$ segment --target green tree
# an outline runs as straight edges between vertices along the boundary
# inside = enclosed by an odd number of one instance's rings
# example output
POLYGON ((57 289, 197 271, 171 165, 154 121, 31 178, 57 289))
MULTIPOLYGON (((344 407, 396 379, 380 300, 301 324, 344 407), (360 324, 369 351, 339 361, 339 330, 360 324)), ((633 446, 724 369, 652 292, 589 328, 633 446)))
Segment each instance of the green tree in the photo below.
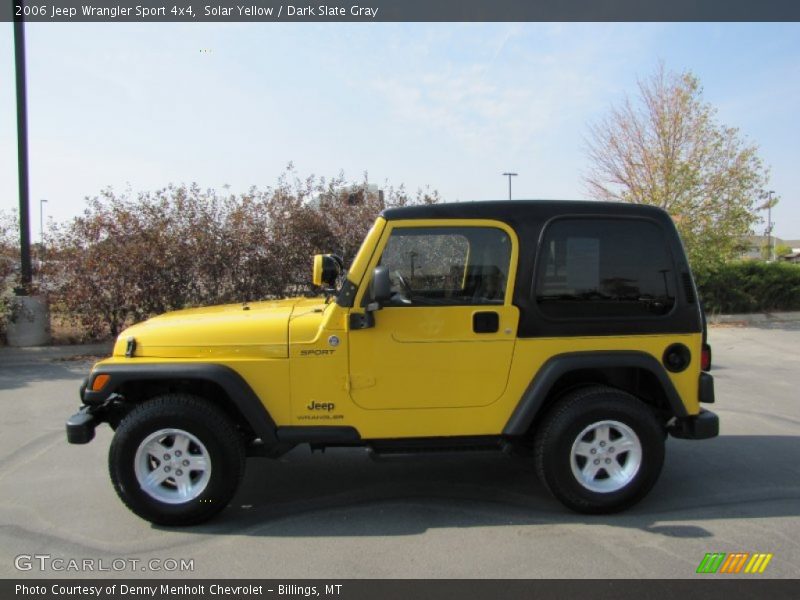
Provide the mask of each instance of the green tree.
POLYGON ((719 124, 715 108, 703 100, 701 82, 690 72, 672 73, 660 65, 650 78, 638 82, 637 98, 626 97, 620 105, 612 107, 608 115, 589 129, 587 148, 591 166, 584 179, 589 193, 593 198, 653 205, 665 209, 672 215, 681 234, 692 265, 696 267, 712 267, 735 257, 741 250, 742 241, 759 219, 756 212, 756 202, 764 196, 769 175, 757 153, 757 147, 745 140, 737 129, 719 124))

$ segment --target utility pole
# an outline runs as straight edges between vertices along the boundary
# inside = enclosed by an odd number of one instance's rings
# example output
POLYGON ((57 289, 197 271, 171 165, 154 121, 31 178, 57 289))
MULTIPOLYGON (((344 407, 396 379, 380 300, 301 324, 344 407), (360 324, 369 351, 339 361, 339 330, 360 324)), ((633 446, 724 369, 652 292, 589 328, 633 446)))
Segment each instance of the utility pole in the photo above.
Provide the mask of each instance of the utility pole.
POLYGON ((512 198, 512 194, 511 179, 513 176, 517 176, 519 174, 512 172, 505 172, 501 174, 508 177, 508 199, 511 200, 512 198))
POLYGON ((27 112, 25 58, 24 23, 21 17, 14 22, 15 67, 16 75, 16 98, 17 120, 18 156, 19 217, 20 235, 20 254, 21 258, 20 273, 20 287, 17 291, 19 295, 27 295, 32 281, 32 275, 30 249, 29 198, 27 112))

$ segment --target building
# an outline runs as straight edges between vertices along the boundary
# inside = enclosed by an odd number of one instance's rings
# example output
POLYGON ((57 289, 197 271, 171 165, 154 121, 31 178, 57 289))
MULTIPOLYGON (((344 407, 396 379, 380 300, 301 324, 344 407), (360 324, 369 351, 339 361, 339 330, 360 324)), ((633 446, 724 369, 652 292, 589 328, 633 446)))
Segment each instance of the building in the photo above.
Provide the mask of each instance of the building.
MULTIPOLYGON (((771 242, 769 236, 759 235, 751 235, 743 240, 746 249, 742 253, 741 258, 747 260, 765 260, 764 248, 771 242)), ((791 253, 776 256, 776 260, 787 260, 791 262, 800 262, 800 240, 796 239, 791 240, 787 240, 772 236, 771 239, 772 247, 776 249, 783 247, 791 248, 791 253)))

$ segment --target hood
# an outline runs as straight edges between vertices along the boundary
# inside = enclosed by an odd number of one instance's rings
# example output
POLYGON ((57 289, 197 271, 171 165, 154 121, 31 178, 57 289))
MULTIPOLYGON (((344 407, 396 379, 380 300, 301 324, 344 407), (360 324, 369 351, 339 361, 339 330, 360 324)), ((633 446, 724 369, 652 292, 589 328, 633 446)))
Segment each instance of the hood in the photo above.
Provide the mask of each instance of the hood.
POLYGON ((118 336, 114 349, 114 356, 125 356, 129 338, 135 338, 134 358, 204 358, 208 359, 233 358, 288 358, 288 323, 291 315, 297 306, 322 305, 324 301, 319 299, 293 298, 284 300, 225 305, 188 309, 166 313, 130 327, 118 336))

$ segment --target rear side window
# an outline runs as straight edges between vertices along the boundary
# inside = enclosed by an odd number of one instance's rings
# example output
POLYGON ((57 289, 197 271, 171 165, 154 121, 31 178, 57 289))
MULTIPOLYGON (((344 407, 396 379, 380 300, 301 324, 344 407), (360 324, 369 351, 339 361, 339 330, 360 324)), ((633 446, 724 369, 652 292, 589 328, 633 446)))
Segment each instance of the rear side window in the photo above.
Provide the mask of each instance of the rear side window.
POLYGON ((557 318, 600 318, 658 316, 670 312, 675 302, 675 273, 662 230, 653 222, 637 219, 558 219, 546 229, 537 263, 534 294, 539 310, 546 316, 557 318))

